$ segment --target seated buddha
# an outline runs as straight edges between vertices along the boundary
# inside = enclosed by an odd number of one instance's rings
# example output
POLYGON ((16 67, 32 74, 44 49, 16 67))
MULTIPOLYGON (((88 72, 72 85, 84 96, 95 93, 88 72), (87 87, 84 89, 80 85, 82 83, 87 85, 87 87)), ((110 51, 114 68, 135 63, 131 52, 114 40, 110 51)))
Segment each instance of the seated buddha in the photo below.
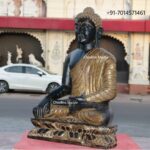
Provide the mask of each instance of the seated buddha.
MULTIPOLYGON (((98 15, 94 13, 93 9, 88 7, 82 13, 78 14, 75 18, 75 31, 77 42, 77 46, 73 51, 69 53, 65 60, 64 65, 63 72, 62 85, 53 91, 49 94, 33 109, 33 113, 35 118, 32 121, 35 126, 40 128, 44 128, 50 130, 52 127, 56 129, 55 123, 63 124, 64 131, 67 126, 71 127, 80 125, 81 129, 83 125, 83 130, 89 129, 88 126, 95 130, 99 129, 99 127, 108 127, 112 118, 112 114, 109 108, 109 102, 116 97, 116 61, 113 55, 108 52, 104 49, 99 47, 99 42, 101 38, 103 31, 101 19, 98 15), (45 120, 45 124, 41 121, 45 120)), ((59 132, 59 136, 63 136, 63 132, 59 132)), ((31 133, 28 137, 33 137, 31 133)), ((100 146, 109 147, 109 146, 100 145, 100 146)), ((55 140, 60 142, 60 139, 55 140)), ((55 139, 54 136, 50 138, 55 139)), ((63 141, 67 141, 65 138, 63 141)), ((42 132, 45 133, 47 130, 42 132)), ((68 139, 69 141, 72 139, 68 139)))

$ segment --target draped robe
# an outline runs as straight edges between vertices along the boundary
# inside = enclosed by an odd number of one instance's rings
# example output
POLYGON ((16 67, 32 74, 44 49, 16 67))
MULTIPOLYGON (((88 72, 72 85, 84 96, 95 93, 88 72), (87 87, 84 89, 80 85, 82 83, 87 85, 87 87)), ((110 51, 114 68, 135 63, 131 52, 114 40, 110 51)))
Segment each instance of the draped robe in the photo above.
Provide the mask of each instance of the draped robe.
MULTIPOLYGON (((87 102, 91 103, 92 102, 96 104, 96 105, 100 105, 105 102, 108 102, 113 99, 116 95, 116 61, 113 55, 101 48, 97 48, 90 50, 83 58, 79 60, 71 70, 70 74, 71 76, 72 84, 72 88, 71 95, 74 96, 79 96, 84 95, 87 102)), ((105 111, 98 111, 95 107, 91 106, 91 108, 83 108, 79 110, 72 114, 69 113, 69 108, 68 106, 56 105, 52 105, 50 111, 50 113, 45 115, 44 117, 51 120, 62 122, 74 123, 78 123, 92 125, 98 126, 102 125, 106 117, 105 111)))

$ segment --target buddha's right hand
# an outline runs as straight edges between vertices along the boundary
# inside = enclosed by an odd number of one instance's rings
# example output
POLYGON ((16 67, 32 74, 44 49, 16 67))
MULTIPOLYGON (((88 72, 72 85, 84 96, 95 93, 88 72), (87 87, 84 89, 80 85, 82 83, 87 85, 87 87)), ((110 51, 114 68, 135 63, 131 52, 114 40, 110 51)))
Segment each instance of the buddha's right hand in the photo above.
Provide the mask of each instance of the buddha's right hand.
POLYGON ((33 114, 36 119, 43 118, 45 114, 49 113, 50 109, 50 103, 49 102, 43 105, 40 105, 40 104, 37 106, 33 108, 33 114))

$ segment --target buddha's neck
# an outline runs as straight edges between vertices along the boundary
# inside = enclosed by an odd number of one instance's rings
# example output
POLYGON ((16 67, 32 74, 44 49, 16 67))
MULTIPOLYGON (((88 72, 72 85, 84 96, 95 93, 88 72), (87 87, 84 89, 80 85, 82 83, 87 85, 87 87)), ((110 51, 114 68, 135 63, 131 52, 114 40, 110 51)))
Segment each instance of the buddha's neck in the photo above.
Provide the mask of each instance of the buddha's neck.
POLYGON ((93 42, 83 45, 83 50, 84 48, 85 52, 87 52, 94 48, 95 47, 95 43, 93 42))

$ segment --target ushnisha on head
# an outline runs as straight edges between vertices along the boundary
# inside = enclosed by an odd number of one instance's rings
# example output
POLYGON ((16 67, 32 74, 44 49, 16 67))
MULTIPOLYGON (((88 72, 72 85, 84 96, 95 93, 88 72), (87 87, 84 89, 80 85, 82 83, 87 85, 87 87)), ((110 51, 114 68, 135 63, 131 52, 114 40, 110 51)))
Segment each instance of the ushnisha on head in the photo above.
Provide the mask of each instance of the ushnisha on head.
POLYGON ((94 24, 96 28, 97 29, 102 28, 102 21, 99 15, 97 14, 95 14, 94 10, 90 7, 88 7, 84 9, 83 12, 78 14, 75 18, 75 23, 78 23, 80 20, 87 19, 91 20, 94 24))
POLYGON ((96 45, 93 47, 99 47, 99 39, 101 38, 103 30, 102 27, 102 21, 99 15, 95 14, 94 10, 92 8, 88 7, 86 8, 85 8, 83 12, 78 14, 75 18, 75 23, 76 31, 75 29, 77 40, 78 38, 78 43, 83 44, 87 44, 89 42, 94 41, 94 45, 96 45))

